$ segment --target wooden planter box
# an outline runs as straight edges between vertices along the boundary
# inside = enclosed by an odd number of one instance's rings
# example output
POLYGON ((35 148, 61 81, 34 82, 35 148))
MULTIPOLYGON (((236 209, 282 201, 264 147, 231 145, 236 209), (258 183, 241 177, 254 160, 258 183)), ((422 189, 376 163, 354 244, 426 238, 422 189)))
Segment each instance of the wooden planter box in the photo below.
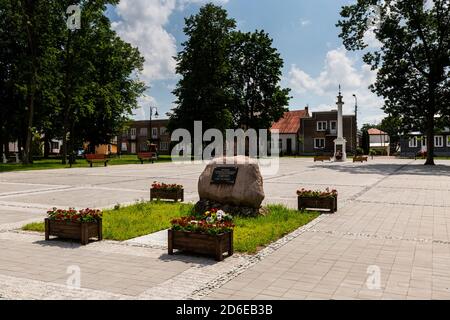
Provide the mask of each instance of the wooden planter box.
POLYGON ((309 209, 324 209, 329 210, 330 213, 335 213, 337 210, 337 197, 335 198, 324 198, 308 197, 298 196, 298 207, 299 211, 309 209))
POLYGON ((86 245, 89 243, 89 239, 96 237, 100 242, 102 239, 102 219, 97 222, 78 222, 62 221, 52 220, 47 218, 45 221, 45 239, 46 241, 50 240, 50 236, 55 236, 63 239, 80 240, 82 245, 86 245))
POLYGON ((215 257, 215 261, 224 261, 224 253, 228 252, 228 257, 232 256, 234 252, 233 245, 233 232, 212 236, 213 235, 202 234, 180 231, 168 230, 168 251, 169 255, 173 255, 174 249, 176 249, 198 254, 203 254, 215 257))
POLYGON ((183 202, 184 200, 184 189, 173 191, 169 191, 158 189, 150 189, 150 200, 152 201, 156 199, 159 200, 173 200, 176 202, 180 201, 183 202))

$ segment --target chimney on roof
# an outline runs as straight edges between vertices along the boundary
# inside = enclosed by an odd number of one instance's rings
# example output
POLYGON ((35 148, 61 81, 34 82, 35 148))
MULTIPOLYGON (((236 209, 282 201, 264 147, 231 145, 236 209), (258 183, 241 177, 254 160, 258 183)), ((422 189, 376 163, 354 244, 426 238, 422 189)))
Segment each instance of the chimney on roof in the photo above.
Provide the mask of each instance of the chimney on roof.
POLYGON ((307 113, 309 116, 309 106, 308 104, 305 108, 306 115, 307 113))

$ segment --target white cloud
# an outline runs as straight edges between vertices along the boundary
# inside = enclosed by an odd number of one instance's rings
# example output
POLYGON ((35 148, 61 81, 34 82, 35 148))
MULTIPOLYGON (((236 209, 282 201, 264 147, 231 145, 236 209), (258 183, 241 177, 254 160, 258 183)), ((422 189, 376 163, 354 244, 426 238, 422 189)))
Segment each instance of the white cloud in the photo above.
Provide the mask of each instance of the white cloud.
POLYGON ((319 75, 314 77, 295 65, 292 66, 287 79, 290 86, 294 92, 303 97, 313 98, 318 101, 325 101, 317 106, 311 106, 311 109, 319 111, 334 109, 339 85, 342 85, 346 113, 353 113, 355 104, 353 94, 357 94, 359 109, 359 125, 368 122, 378 121, 384 117, 384 112, 380 109, 383 105, 383 100, 370 91, 368 87, 376 81, 376 72, 372 71, 368 65, 363 65, 357 68, 357 60, 349 57, 344 47, 336 49, 332 50, 327 53, 323 68, 319 75))
POLYGON ((369 49, 377 49, 382 47, 382 43, 377 39, 375 34, 374 31, 375 28, 370 28, 365 32, 363 40, 365 44, 367 44, 369 49))
MULTIPOLYGON (((114 9, 119 19, 112 23, 113 28, 122 39, 139 48, 140 52, 145 57, 144 69, 140 78, 150 87, 152 82, 160 80, 172 80, 176 79, 175 69, 176 63, 173 58, 177 53, 176 38, 166 30, 166 26, 172 13, 177 9, 183 10, 185 6, 192 3, 201 4, 212 2, 219 4, 225 4, 229 0, 214 0, 210 1, 206 0, 122 0, 114 9)), ((139 104, 145 106, 135 111, 135 118, 140 119, 144 119, 148 118, 148 111, 146 107, 149 101, 155 105, 158 103, 154 98, 151 97, 139 100, 139 104)))
POLYGON ((163 28, 168 20, 176 5, 176 0, 123 0, 116 6, 116 12, 120 19, 119 21, 113 23, 113 27, 122 38, 133 45, 138 47, 145 60, 144 70, 142 75, 147 84, 154 80, 159 80, 173 77, 175 72, 175 62, 173 58, 176 54, 176 41, 174 37, 163 28))
POLYGON ((159 106, 158 105, 156 100, 154 97, 145 95, 146 96, 143 96, 138 99, 138 103, 140 107, 138 109, 134 110, 133 117, 136 120, 149 120, 149 110, 150 106, 155 107, 159 106))
POLYGON ((228 0, 178 0, 179 4, 179 9, 182 10, 187 6, 185 5, 194 4, 200 4, 213 3, 218 5, 222 5, 227 3, 230 1, 228 0))

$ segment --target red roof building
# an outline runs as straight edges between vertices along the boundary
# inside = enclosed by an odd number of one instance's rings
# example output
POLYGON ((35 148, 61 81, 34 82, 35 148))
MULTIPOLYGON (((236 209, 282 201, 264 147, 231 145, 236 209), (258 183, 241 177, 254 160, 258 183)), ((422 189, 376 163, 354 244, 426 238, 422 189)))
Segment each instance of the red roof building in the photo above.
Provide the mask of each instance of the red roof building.
POLYGON ((388 134, 380 130, 375 128, 372 128, 368 130, 368 134, 371 135, 386 135, 388 134))
POLYGON ((282 154, 286 154, 290 155, 294 154, 298 154, 299 148, 299 141, 301 125, 301 119, 310 117, 308 106, 303 110, 299 110, 286 112, 282 118, 271 127, 271 131, 274 130, 278 130, 280 137, 280 149, 282 154))
POLYGON ((390 155, 390 138, 388 134, 376 128, 372 128, 368 130, 368 131, 370 142, 369 144, 371 149, 378 151, 383 155, 390 155))
POLYGON ((305 110, 290 111, 285 113, 282 119, 281 119, 276 123, 272 126, 271 130, 279 130, 279 134, 295 134, 300 131, 301 119, 304 118, 309 117, 309 112, 307 107, 305 110))

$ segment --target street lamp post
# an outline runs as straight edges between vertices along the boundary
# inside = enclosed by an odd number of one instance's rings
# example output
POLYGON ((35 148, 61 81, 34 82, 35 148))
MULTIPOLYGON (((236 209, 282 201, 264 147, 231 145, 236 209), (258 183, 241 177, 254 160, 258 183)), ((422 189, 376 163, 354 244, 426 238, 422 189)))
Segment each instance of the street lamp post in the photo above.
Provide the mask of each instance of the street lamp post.
POLYGON ((151 144, 153 140, 152 129, 152 121, 153 113, 155 110, 155 117, 157 118, 159 117, 158 110, 158 109, 159 108, 150 106, 150 129, 149 136, 150 134, 149 143, 151 144))

